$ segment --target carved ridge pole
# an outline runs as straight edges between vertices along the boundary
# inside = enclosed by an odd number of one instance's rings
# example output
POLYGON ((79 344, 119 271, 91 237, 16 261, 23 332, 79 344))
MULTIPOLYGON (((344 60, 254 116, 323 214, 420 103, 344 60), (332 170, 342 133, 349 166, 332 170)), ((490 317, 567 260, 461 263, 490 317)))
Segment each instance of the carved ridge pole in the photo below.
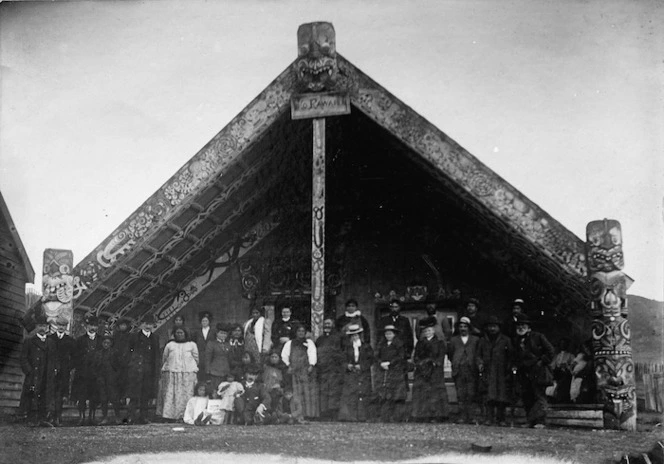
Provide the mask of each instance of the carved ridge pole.
POLYGON ((313 123, 313 149, 312 178, 313 182, 312 189, 312 246, 311 295, 311 318, 313 336, 315 340, 321 334, 324 315, 325 275, 325 161, 326 157, 325 148, 325 137, 326 127, 324 118, 314 118, 313 123))
POLYGON ((589 281, 591 290, 592 340, 595 376, 599 401, 604 404, 603 414, 604 428, 636 431, 637 405, 634 372, 631 347, 631 332, 629 322, 626 292, 633 282, 631 278, 622 272, 624 265, 621 224, 616 220, 605 219, 589 222, 586 229, 586 249, 589 281))
POLYGON ((347 93, 335 91, 338 68, 336 57, 336 40, 334 28, 331 23, 323 22, 301 24, 297 31, 298 47, 298 60, 293 64, 298 90, 291 98, 291 119, 313 119, 312 199, 311 272, 311 327, 314 339, 321 335, 325 308, 325 170, 326 158, 325 153, 326 117, 350 114, 350 98, 347 93))

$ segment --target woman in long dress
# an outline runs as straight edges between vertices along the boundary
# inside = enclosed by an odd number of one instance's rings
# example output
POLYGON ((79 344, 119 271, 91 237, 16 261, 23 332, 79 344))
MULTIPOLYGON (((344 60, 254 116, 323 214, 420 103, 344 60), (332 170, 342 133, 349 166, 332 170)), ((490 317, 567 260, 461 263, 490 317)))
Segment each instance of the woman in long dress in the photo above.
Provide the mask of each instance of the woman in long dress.
POLYGON ((162 357, 162 363, 159 393, 157 403, 157 414, 166 419, 177 420, 182 419, 188 402, 194 395, 197 378, 199 355, 197 344, 192 341, 188 341, 188 336, 186 330, 182 328, 177 328, 174 333, 174 339, 166 344, 162 357))
POLYGON ((416 421, 444 421, 449 417, 448 407, 448 401, 444 377, 444 360, 446 353, 445 342, 435 336, 434 327, 436 323, 435 318, 426 318, 419 323, 422 330, 422 335, 415 348, 414 355, 415 368, 413 388, 412 415, 416 421))
POLYGON ((302 324, 295 327, 295 338, 286 342, 282 350, 281 359, 288 367, 288 372, 291 376, 292 382, 293 394, 303 405, 305 418, 315 418, 319 416, 319 395, 315 369, 314 368, 317 362, 317 353, 315 344, 313 341, 306 338, 306 329, 302 324))
POLYGON ((360 324, 349 324, 345 333, 351 339, 346 343, 345 354, 345 368, 338 420, 343 421, 365 421, 369 419, 369 404, 372 400, 371 367, 374 361, 373 351, 369 343, 362 341, 361 336, 363 329, 360 324))

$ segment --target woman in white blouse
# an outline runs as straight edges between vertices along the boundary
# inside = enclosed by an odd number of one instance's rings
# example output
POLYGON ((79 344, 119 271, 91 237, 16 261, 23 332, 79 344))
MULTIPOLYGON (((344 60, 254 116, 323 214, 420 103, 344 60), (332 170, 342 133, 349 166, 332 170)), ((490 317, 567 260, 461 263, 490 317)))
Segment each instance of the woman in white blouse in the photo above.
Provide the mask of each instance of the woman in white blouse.
POLYGON ((161 374, 157 404, 157 414, 166 419, 177 420, 182 419, 188 402, 194 395, 194 391, 197 380, 199 353, 196 343, 188 340, 187 330, 178 327, 174 332, 174 340, 168 342, 163 351, 161 374))
POLYGON ((292 377, 293 396, 298 398, 303 406, 305 418, 314 418, 319 417, 319 393, 314 368, 317 362, 317 352, 315 342, 306 338, 306 328, 302 325, 295 326, 295 338, 286 342, 282 350, 281 356, 283 361, 288 367, 288 372, 292 377))

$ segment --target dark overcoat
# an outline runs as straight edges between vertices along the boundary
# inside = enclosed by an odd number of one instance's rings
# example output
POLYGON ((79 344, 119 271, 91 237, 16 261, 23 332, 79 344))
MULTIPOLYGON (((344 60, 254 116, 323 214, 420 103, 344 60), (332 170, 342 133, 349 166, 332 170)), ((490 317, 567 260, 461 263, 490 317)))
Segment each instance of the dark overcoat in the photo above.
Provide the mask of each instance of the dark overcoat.
POLYGON ((99 399, 103 402, 114 402, 119 399, 118 392, 118 373, 121 367, 120 354, 113 346, 112 348, 98 350, 95 354, 94 358, 97 386, 99 394, 99 399))
POLYGON ((403 316, 399 315, 395 317, 391 315, 383 316, 379 321, 379 328, 383 328, 387 325, 394 325, 399 331, 395 333, 396 337, 400 340, 404 349, 406 357, 410 359, 414 345, 414 338, 412 328, 409 319, 403 316))
POLYGON ((119 398, 125 398, 129 396, 126 393, 128 381, 128 372, 130 357, 130 351, 129 342, 132 335, 128 332, 121 332, 117 331, 114 335, 113 347, 116 351, 118 355, 119 368, 117 374, 118 378, 117 385, 119 398))
POLYGON ((513 355, 513 348, 510 340, 506 335, 499 333, 494 339, 487 334, 481 338, 478 348, 478 362, 483 368, 482 377, 482 381, 485 385, 486 391, 486 400, 490 401, 508 403, 510 399, 508 388, 508 381, 513 355))
POLYGON ((397 401, 406 399, 407 391, 406 377, 407 365, 402 342, 395 337, 392 343, 388 345, 386 340, 384 339, 379 342, 376 352, 377 375, 378 395, 380 399, 397 401), (386 371, 379 364, 384 362, 391 363, 386 371))
POLYGON ((202 353, 199 352, 199 359, 205 358, 205 362, 201 363, 205 366, 206 371, 205 373, 216 377, 220 377, 224 380, 231 370, 230 363, 231 348, 227 340, 223 343, 215 339, 208 342, 206 346, 206 351, 202 353))
POLYGON ((208 343, 212 342, 216 340, 216 330, 211 327, 208 332, 207 337, 205 337, 202 331, 202 328, 198 328, 193 334, 190 338, 196 343, 198 349, 199 357, 199 380, 203 380, 207 372, 206 359, 206 350, 208 343))
POLYGON ((128 380, 126 392, 127 397, 147 399, 156 397, 157 383, 159 376, 160 366, 160 357, 159 338, 153 333, 148 337, 144 335, 142 331, 138 331, 137 333, 133 333, 129 339, 129 348, 130 356, 128 368, 128 380))
POLYGON ((23 395, 26 400, 28 397, 37 398, 43 406, 50 405, 53 399, 54 388, 53 365, 53 355, 55 348, 52 340, 47 337, 43 342, 35 335, 24 342, 22 349, 20 361, 22 370, 25 375, 23 387, 23 395))
POLYGON ((56 332, 47 337, 52 340, 54 347, 52 368, 53 370, 55 394, 62 396, 69 396, 69 389, 70 373, 72 369, 72 357, 74 353, 75 346, 75 342, 73 338, 65 334, 60 340, 56 332))
POLYGON ((74 366, 76 370, 72 390, 72 397, 74 400, 83 401, 89 400, 98 401, 98 391, 96 381, 95 369, 96 369, 94 358, 97 351, 102 349, 101 344, 102 340, 98 333, 93 341, 87 334, 84 334, 75 340, 74 351, 73 356, 74 366))
POLYGON ((322 334, 316 341, 318 382, 320 394, 320 408, 321 412, 339 409, 343 382, 343 378, 345 367, 345 356, 342 349, 341 338, 338 332, 334 331, 329 335, 322 334))
POLYGON ((372 400, 371 367, 374 361, 374 355, 371 346, 367 343, 362 343, 359 350, 359 358, 357 363, 354 358, 354 352, 351 342, 345 349, 344 372, 342 393, 340 403, 339 420, 346 421, 366 421, 369 417, 369 404, 372 400))
POLYGON ((444 341, 434 337, 430 340, 423 338, 417 342, 414 352, 414 360, 415 366, 413 387, 412 414, 414 418, 442 418, 448 416, 448 399, 444 376, 444 360, 446 353, 446 345, 444 341))

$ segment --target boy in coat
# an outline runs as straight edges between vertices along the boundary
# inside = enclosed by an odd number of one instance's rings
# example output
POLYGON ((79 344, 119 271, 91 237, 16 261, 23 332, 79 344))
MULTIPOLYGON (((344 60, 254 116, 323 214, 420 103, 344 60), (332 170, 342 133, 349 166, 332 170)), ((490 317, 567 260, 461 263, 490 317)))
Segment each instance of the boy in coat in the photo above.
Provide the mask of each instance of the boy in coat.
POLYGON ((47 420, 46 415, 48 406, 52 399, 53 377, 52 363, 54 356, 54 348, 53 341, 47 337, 50 326, 45 316, 40 315, 35 318, 36 327, 34 335, 24 342, 21 354, 21 367, 25 375, 23 391, 28 419, 28 424, 32 426, 53 426, 47 420))
POLYGON ((129 343, 130 360, 129 358, 127 394, 130 400, 126 422, 130 424, 135 420, 136 409, 140 408, 137 424, 148 424, 148 408, 149 400, 156 397, 156 383, 159 378, 160 362, 160 351, 158 338, 153 332, 155 324, 149 321, 143 321, 138 332, 130 336, 129 343))
POLYGON ((72 359, 75 343, 73 338, 66 334, 66 330, 69 322, 65 317, 58 316, 55 322, 56 332, 47 337, 53 341, 54 348, 52 368, 53 382, 53 401, 51 406, 52 424, 57 427, 61 425, 61 421, 63 402, 63 398, 69 396, 69 389, 70 373, 72 366, 72 359))
POLYGON ((95 353, 95 360, 97 383, 102 414, 102 418, 99 425, 115 425, 120 415, 120 404, 117 384, 120 367, 120 361, 117 353, 113 346, 113 339, 111 335, 105 335, 102 339, 102 349, 95 353), (110 402, 114 409, 114 418, 111 422, 108 417, 108 403, 110 402))

